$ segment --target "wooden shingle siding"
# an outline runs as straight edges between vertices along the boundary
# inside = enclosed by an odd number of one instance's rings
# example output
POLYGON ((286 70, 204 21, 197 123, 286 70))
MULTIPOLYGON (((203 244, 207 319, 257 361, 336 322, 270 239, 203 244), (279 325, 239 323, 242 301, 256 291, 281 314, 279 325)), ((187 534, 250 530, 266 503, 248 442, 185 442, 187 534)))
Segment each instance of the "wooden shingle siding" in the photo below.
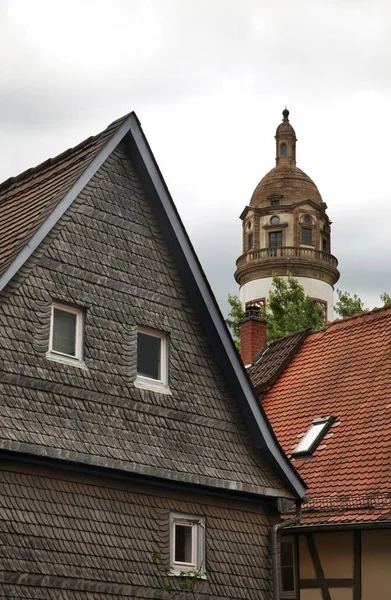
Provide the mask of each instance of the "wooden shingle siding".
MULTIPOLYGON (((160 573, 153 561, 154 551, 159 552, 162 563, 169 561, 169 511, 195 514, 206 519, 206 581, 197 581, 195 591, 198 599, 223 598, 261 600, 270 598, 270 583, 268 530, 273 522, 257 502, 231 500, 180 491, 172 491, 154 486, 144 486, 109 478, 31 466, 5 460, 0 471, 0 526, 2 541, 0 548, 1 571, 0 576, 1 596, 7 598, 85 600, 136 598, 170 598, 163 594, 163 586, 170 578, 160 573)), ((184 598, 193 598, 192 594, 184 594, 184 598)))
POLYGON ((158 228, 139 180, 124 150, 119 147, 109 158, 47 237, 38 253, 30 259, 13 283, 13 293, 0 304, 0 440, 4 449, 103 466, 171 480, 270 495, 287 494, 283 484, 253 445, 236 404, 215 361, 212 351, 158 228), (53 300, 85 307, 85 369, 49 361, 46 357, 49 336, 50 308, 53 300), (135 388, 137 324, 165 331, 169 337, 169 384, 171 395, 135 388))

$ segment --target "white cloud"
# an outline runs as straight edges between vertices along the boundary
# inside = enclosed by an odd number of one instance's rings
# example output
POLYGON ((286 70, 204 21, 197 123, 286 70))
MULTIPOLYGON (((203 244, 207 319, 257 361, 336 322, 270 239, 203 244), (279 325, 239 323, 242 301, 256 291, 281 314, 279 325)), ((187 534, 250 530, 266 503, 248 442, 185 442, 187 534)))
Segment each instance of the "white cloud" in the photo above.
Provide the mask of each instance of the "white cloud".
POLYGON ((370 307, 378 290, 391 292, 390 246, 387 224, 390 220, 391 194, 388 183, 388 161, 391 124, 388 115, 391 97, 389 72, 391 68, 390 13, 387 0, 290 1, 254 0, 93 0, 56 0, 0 0, 0 113, 1 147, 0 178, 5 178, 42 161, 104 128, 109 122, 133 109, 137 112, 202 263, 223 308, 227 293, 237 291, 233 276, 236 259, 241 250, 241 225, 238 217, 262 176, 274 165, 274 132, 286 103, 298 136, 298 165, 314 179, 328 205, 333 225, 333 248, 341 263, 341 285, 359 293, 370 307))

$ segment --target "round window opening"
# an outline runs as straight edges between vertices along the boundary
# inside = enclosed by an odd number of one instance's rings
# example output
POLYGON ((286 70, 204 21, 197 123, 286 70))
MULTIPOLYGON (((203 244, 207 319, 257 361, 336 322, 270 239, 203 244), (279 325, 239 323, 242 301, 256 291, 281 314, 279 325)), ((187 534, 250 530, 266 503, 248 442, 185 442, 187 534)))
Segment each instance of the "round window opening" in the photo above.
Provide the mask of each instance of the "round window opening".
POLYGON ((247 223, 247 229, 250 230, 252 226, 252 222, 251 221, 247 223))
POLYGON ((277 216, 273 216, 270 221, 272 225, 276 225, 280 223, 280 218, 277 216))
POLYGON ((307 215, 305 215, 303 220, 305 223, 309 223, 311 222, 311 218, 307 215))

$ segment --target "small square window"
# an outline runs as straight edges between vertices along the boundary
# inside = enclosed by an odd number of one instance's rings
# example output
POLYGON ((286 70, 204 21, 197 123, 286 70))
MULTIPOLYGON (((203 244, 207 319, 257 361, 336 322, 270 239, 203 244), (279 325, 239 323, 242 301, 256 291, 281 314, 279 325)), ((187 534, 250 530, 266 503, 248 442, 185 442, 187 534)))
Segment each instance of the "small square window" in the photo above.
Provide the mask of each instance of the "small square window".
POLYGON ((280 200, 272 200, 271 202, 271 206, 279 206, 280 204, 280 200))
POLYGON ((204 518, 195 516, 185 515, 178 513, 171 513, 170 518, 170 563, 173 575, 178 575, 186 571, 195 570, 205 575, 205 527, 204 518))
POLYGON ((280 598, 295 599, 297 596, 297 575, 295 538, 291 536, 281 537, 281 559, 280 582, 281 587, 280 598))
POLYGON ((166 333, 142 327, 138 327, 137 338, 137 383, 146 384, 147 387, 151 387, 150 384, 154 384, 160 386, 167 386, 168 382, 168 363, 167 338, 166 333))
POLYGON ((69 359, 79 361, 83 361, 83 328, 84 314, 82 309, 60 304, 53 304, 52 307, 49 347, 49 355, 55 357, 69 359))

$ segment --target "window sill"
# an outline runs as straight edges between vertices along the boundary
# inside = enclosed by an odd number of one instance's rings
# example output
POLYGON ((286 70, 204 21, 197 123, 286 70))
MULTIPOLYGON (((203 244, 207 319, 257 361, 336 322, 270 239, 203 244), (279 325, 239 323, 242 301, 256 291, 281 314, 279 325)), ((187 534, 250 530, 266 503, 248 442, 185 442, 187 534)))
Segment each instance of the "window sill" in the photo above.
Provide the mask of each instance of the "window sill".
POLYGON ((193 572, 199 570, 194 566, 190 567, 175 565, 171 567, 170 575, 176 577, 181 577, 188 578, 192 577, 196 580, 206 580, 207 576, 205 572, 199 572, 200 575, 194 576, 193 572))
POLYGON ((46 354, 46 358, 50 361, 67 365, 86 370, 88 370, 88 368, 85 362, 76 358, 75 359, 68 357, 55 354, 48 352, 46 354))
POLYGON ((162 382, 138 376, 137 377, 134 383, 135 387, 139 389, 147 390, 157 392, 162 394, 171 395, 171 391, 167 384, 162 382))

